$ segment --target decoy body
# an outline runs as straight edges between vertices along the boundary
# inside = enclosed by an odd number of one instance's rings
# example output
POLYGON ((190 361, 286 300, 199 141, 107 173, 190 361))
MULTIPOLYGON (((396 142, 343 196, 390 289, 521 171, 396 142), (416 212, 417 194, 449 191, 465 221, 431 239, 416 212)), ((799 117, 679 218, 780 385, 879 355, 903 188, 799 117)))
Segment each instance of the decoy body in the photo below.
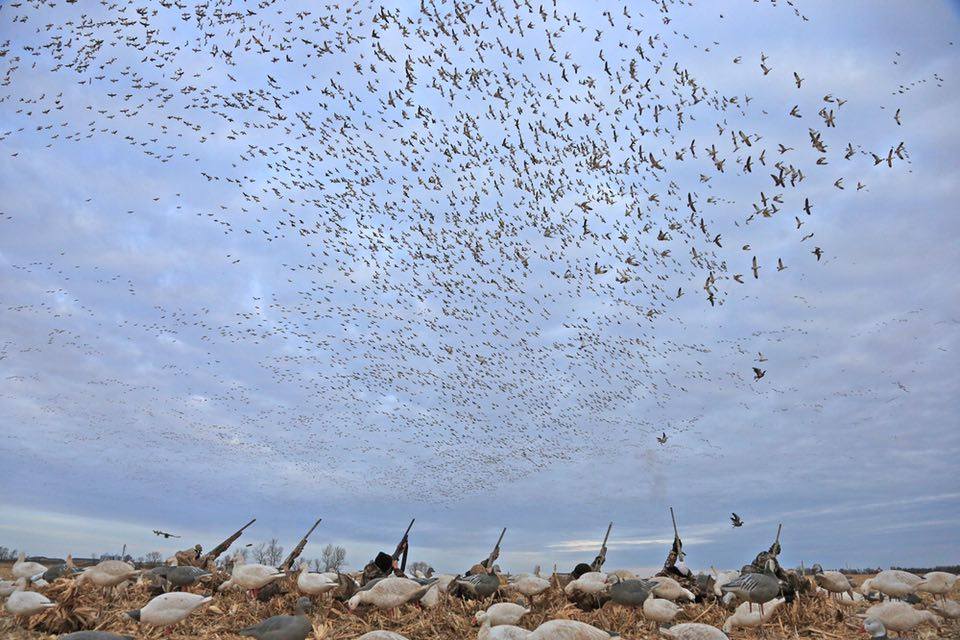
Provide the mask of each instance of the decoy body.
POLYGON ((313 631, 313 626, 307 614, 311 612, 313 607, 309 598, 302 597, 296 602, 296 615, 281 615, 270 617, 257 624, 237 631, 238 635, 255 638, 259 640, 305 640, 313 631))
POLYGON ((174 592, 160 595, 150 600, 145 606, 140 609, 126 612, 127 617, 142 623, 154 626, 164 627, 169 630, 172 626, 182 621, 200 606, 211 601, 212 597, 184 592, 174 592))

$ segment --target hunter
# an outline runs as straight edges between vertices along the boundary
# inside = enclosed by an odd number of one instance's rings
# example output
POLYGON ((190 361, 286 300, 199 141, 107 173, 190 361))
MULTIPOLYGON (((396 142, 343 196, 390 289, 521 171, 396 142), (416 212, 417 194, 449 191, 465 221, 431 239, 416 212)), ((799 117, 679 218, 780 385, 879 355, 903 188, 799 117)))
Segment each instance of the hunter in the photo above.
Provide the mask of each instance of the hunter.
MULTIPOLYGON (((364 586, 370 581, 394 575, 400 577, 406 577, 399 562, 390 555, 382 551, 364 567, 361 578, 360 586, 364 586)), ((405 563, 408 547, 406 541, 402 544, 403 564, 405 563)))

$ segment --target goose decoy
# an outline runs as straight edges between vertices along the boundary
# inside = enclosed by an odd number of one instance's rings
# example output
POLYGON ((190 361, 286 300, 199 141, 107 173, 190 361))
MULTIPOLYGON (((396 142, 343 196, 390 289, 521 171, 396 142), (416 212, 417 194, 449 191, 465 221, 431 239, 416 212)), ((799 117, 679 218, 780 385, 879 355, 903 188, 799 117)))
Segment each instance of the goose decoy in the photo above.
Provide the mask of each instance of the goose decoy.
POLYGON ((888 597, 902 599, 915 593, 917 586, 924 580, 912 573, 899 570, 886 570, 881 572, 869 580, 870 589, 878 591, 888 597))
POLYGON ((916 591, 929 593, 943 600, 958 581, 959 576, 951 573, 939 571, 925 573, 922 581, 916 585, 916 591))
POLYGON ((73 562, 72 555, 67 555, 65 563, 55 565, 47 569, 42 575, 42 579, 48 582, 52 582, 61 577, 82 573, 82 571, 75 566, 73 562))
POLYGON ((950 599, 945 599, 931 603, 931 609, 943 617, 951 619, 956 619, 960 618, 960 603, 950 599))
POLYGON ((285 573, 274 567, 256 563, 246 564, 241 556, 237 555, 234 560, 234 564, 230 578, 217 589, 223 591, 236 586, 250 591, 255 598, 259 591, 268 584, 285 576, 285 573))
POLYGON ((568 595, 572 595, 576 593, 591 594, 596 594, 606 589, 609 583, 609 577, 606 573, 591 571, 582 574, 577 578, 569 582, 564 588, 564 592, 568 595))
POLYGON ((211 572, 203 568, 187 565, 180 565, 182 566, 171 567, 165 572, 164 576, 174 587, 179 588, 189 587, 211 576, 211 572))
POLYGON ((392 609, 407 603, 420 600, 433 585, 422 585, 412 579, 392 576, 377 581, 372 587, 358 591, 347 602, 349 609, 354 610, 361 604, 369 604, 379 609, 392 609))
POLYGON ((322 595, 337 588, 339 584, 338 574, 332 572, 324 573, 315 573, 309 572, 307 563, 303 563, 298 574, 297 581, 297 587, 301 592, 311 596, 322 595))
POLYGON ((854 585, 850 581, 843 573, 836 571, 824 571, 819 564, 815 564, 812 569, 814 578, 817 585, 830 593, 832 598, 837 594, 849 594, 852 600, 854 599, 853 592, 854 585))
POLYGON ((871 640, 888 640, 888 637, 886 629, 882 622, 874 618, 868 618, 863 621, 863 627, 865 631, 869 636, 871 640))
POLYGON ((15 591, 8 596, 5 605, 6 610, 14 616, 27 618, 42 612, 58 605, 44 595, 34 591, 24 591, 22 582, 18 584, 15 591))
POLYGON ((504 625, 514 625, 519 622, 524 615, 530 613, 530 609, 524 607, 510 602, 493 604, 485 610, 478 611, 475 615, 475 621, 481 625, 485 620, 493 627, 504 625))
POLYGON ((376 630, 364 634, 356 640, 409 640, 404 636, 394 632, 382 630, 376 630))
POLYGON ((642 604, 644 617, 651 621, 653 630, 658 628, 660 624, 671 623, 676 616, 682 609, 672 601, 665 599, 653 597, 648 597, 642 604))
POLYGON ((256 638, 258 640, 303 640, 313 632, 313 626, 307 614, 312 611, 313 605, 309 598, 301 597, 296 601, 295 615, 279 615, 270 617, 255 625, 239 630, 237 634, 243 636, 256 638))
POLYGON ((741 575, 739 571, 734 570, 730 571, 717 571, 715 568, 711 567, 711 573, 714 578, 714 594, 719 598, 724 595, 721 590, 721 587, 725 584, 735 579, 741 575))
POLYGON ((695 595, 675 580, 671 578, 663 576, 659 576, 648 579, 654 585, 652 591, 656 597, 674 601, 682 599, 692 602, 695 600, 695 595))
POLYGON ((0 598, 5 598, 12 594, 20 585, 26 586, 26 578, 22 578, 15 581, 9 580, 4 580, 0 579, 0 598))
POLYGON ((483 572, 474 574, 469 576, 456 578, 454 582, 458 587, 461 593, 473 598, 482 600, 493 595, 500 587, 500 582, 498 577, 494 574, 483 572))
POLYGON ((893 601, 872 606, 863 614, 858 614, 866 619, 874 619, 882 623, 885 628, 901 634, 910 631, 923 623, 930 623, 939 628, 941 620, 933 612, 916 609, 909 603, 893 601))
POLYGON ((729 640, 728 636, 721 630, 706 624, 698 623, 683 623, 667 628, 661 627, 660 630, 661 635, 678 640, 729 640))
POLYGON ((761 616, 763 612, 763 604, 773 599, 779 595, 781 589, 779 580, 771 575, 754 573, 749 573, 732 580, 721 587, 721 592, 725 595, 730 593, 749 603, 748 609, 752 611, 752 603, 760 604, 761 616))
POLYGON ((11 571, 14 578, 18 578, 32 579, 33 577, 42 575, 47 571, 47 567, 39 563, 25 560, 25 551, 20 551, 18 555, 18 559, 12 566, 11 571))
POLYGON ((532 631, 513 625, 504 625, 492 626, 489 619, 484 618, 480 624, 480 628, 477 635, 477 640, 526 640, 530 635, 532 631))
POLYGON ((608 640, 613 637, 620 637, 615 633, 606 631, 576 620, 552 620, 543 623, 527 636, 527 640, 608 640))
POLYGON ((183 620, 199 607, 211 601, 212 597, 186 592, 173 592, 160 595, 152 599, 141 609, 129 611, 125 613, 127 617, 141 623, 165 628, 169 632, 172 627, 183 620))
POLYGON ((642 607, 651 594, 654 586, 652 582, 640 579, 629 579, 622 580, 610 586, 609 591, 610 599, 614 602, 621 605, 631 607, 642 607))
POLYGON ((88 581, 99 587, 113 587, 141 573, 134 566, 126 562, 118 560, 104 560, 95 565, 84 570, 79 576, 77 580, 78 584, 88 581))
POLYGON ((65 634, 58 636, 58 640, 133 640, 133 636, 122 635, 109 632, 101 631, 84 630, 65 634))
POLYGON ((778 607, 786 601, 782 598, 777 598, 767 603, 764 611, 751 611, 751 603, 746 602, 739 605, 733 614, 727 618, 722 628, 725 633, 731 632, 734 628, 745 627, 749 628, 760 627, 772 617, 778 607))

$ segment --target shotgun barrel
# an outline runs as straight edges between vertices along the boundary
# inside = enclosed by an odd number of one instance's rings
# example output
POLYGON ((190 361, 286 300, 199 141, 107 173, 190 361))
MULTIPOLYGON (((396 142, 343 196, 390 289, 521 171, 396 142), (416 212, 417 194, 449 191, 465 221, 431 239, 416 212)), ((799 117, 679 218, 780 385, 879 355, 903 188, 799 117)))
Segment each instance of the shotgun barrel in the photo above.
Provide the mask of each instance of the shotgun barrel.
POLYGON ((493 549, 488 557, 487 564, 487 569, 488 573, 493 573, 493 564, 494 560, 499 554, 500 546, 503 538, 507 529, 503 528, 498 540, 493 549))
POLYGON ((222 554, 227 551, 230 546, 241 536, 245 529, 251 526, 256 521, 255 517, 215 547, 205 555, 203 564, 212 559, 216 559, 222 554))
POLYGON ((292 567, 293 563, 300 555, 307 544, 308 538, 320 523, 322 519, 318 519, 303 537, 294 549, 293 549, 280 566, 279 569, 283 571, 287 571, 292 567))

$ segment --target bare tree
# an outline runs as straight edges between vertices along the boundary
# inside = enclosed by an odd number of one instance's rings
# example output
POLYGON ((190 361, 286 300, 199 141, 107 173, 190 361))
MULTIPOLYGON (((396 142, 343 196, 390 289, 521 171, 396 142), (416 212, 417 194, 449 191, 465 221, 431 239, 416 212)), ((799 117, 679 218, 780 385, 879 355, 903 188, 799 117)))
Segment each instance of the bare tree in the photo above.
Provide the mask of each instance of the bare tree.
POLYGON ((345 548, 341 546, 335 546, 331 544, 327 544, 324 548, 319 563, 322 567, 322 571, 339 571, 343 566, 345 562, 346 552, 345 548))
POLYGON ((145 564, 151 564, 158 565, 162 563, 163 559, 162 554, 158 551, 151 551, 145 555, 143 559, 145 564))
POLYGON ((0 561, 12 560, 17 558, 18 552, 16 549, 10 549, 4 546, 0 548, 0 561))
POLYGON ((268 543, 260 543, 252 548, 252 554, 255 562, 266 565, 273 566, 279 565, 283 558, 283 548, 276 538, 272 538, 268 543))

